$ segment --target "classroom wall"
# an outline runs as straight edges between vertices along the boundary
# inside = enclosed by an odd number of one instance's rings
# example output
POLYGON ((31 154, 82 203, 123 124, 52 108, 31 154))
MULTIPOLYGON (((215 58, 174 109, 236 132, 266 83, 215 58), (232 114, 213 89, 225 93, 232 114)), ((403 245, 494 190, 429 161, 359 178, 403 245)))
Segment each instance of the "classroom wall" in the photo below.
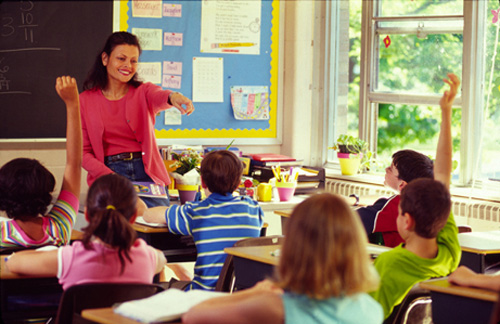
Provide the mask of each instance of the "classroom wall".
MULTIPOLYGON (((311 153, 311 129, 316 128, 311 126, 311 101, 313 33, 314 9, 316 1, 300 0, 298 1, 285 1, 285 30, 284 34, 285 40, 283 57, 284 61, 283 96, 284 113, 283 128, 283 145, 264 145, 256 146, 236 144, 246 153, 281 153, 304 159, 305 164, 309 164, 311 153)), ((57 180, 57 188, 60 188, 65 162, 65 142, 21 142, 0 142, 0 166, 17 157, 27 157, 40 160, 47 168, 53 172, 57 180)), ((82 198, 88 189, 86 182, 86 171, 82 175, 82 198)), ((81 84, 84 80, 78 80, 81 84)))

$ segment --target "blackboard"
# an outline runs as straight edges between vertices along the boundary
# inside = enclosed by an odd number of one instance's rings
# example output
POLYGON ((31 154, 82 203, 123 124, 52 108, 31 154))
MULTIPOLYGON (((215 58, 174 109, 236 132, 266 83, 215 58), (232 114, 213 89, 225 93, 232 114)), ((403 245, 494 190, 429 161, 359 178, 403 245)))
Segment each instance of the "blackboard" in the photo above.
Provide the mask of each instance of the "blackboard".
POLYGON ((66 114, 64 104, 57 94, 54 88, 56 77, 62 75, 70 75, 76 78, 81 92, 83 82, 97 55, 107 38, 112 32, 113 1, 0 1, 0 140, 21 139, 64 139, 66 131, 66 114))
MULTIPOLYGON (((183 36, 182 46, 167 45, 163 40, 161 48, 149 50, 144 48, 139 61, 162 65, 160 73, 163 77, 168 73, 164 67, 165 62, 181 62, 182 66, 180 88, 169 88, 161 82, 155 82, 166 89, 180 92, 193 99, 193 58, 219 58, 223 60, 223 102, 194 102, 195 112, 189 116, 182 116, 182 123, 177 125, 166 124, 163 111, 156 119, 156 136, 160 144, 183 143, 214 144, 228 144, 234 138, 237 144, 276 144, 281 142, 281 124, 282 116, 280 81, 280 45, 283 40, 282 9, 280 0, 252 0, 251 4, 259 4, 261 12, 258 27, 260 35, 259 47, 261 51, 256 55, 225 53, 205 53, 201 45, 203 25, 203 5, 212 4, 216 1, 205 2, 200 0, 164 0, 160 2, 162 6, 162 14, 156 17, 145 17, 133 13, 133 4, 144 6, 148 2, 141 3, 130 0, 115 2, 114 25, 116 30, 124 30, 134 33, 134 30, 141 29, 153 31, 159 30, 166 35, 172 33, 183 36), (233 114, 230 93, 231 86, 267 86, 269 90, 270 119, 266 120, 237 120, 233 114), (167 16, 166 11, 174 7, 179 16, 167 16)), ((237 12, 237 19, 246 20, 245 12, 237 12)), ((234 6, 232 2, 224 2, 234 6)))

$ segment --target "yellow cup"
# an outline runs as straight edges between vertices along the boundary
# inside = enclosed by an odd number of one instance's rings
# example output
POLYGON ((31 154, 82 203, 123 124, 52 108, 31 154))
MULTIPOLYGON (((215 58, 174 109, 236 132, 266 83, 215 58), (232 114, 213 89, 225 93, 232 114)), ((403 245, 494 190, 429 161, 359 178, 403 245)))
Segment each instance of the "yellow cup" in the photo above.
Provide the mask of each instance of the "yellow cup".
POLYGON ((272 185, 268 183, 260 183, 257 188, 257 197, 258 201, 264 202, 268 202, 272 200, 272 185))

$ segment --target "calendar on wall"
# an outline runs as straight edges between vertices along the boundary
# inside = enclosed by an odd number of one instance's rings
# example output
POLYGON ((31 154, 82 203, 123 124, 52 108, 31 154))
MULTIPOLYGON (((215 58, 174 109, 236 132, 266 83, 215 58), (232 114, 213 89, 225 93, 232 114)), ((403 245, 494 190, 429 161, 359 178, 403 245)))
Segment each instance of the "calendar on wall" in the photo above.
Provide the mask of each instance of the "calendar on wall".
POLYGON ((282 114, 280 88, 278 83, 280 66, 279 54, 280 44, 280 7, 284 6, 277 0, 233 1, 212 0, 208 1, 129 1, 115 1, 114 30, 125 30, 137 35, 141 43, 142 51, 138 72, 142 80, 157 84, 165 89, 181 92, 193 101, 195 110, 189 117, 172 111, 163 112, 155 119, 156 136, 160 144, 179 143, 183 140, 205 144, 226 144, 229 139, 236 139, 236 144, 281 144, 281 126, 282 114), (259 113, 260 118, 252 118, 234 113, 234 98, 230 90, 235 87, 266 89, 267 93, 259 93, 258 98, 253 95, 243 101, 239 100, 238 111, 242 111, 242 101, 246 112, 263 111, 261 103, 265 103, 265 113, 259 113), (254 109, 250 109, 256 102, 260 104, 254 109))

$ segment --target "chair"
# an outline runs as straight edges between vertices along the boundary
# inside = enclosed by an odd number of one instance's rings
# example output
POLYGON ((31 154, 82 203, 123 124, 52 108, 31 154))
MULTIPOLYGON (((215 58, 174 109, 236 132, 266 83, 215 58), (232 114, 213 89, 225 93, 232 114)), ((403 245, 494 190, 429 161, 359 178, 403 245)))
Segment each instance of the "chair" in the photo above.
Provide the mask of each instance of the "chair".
MULTIPOLYGON (((225 261, 217 282, 216 286, 215 291, 230 292, 234 290, 235 279, 234 272, 233 256, 228 254, 225 261)), ((250 238, 244 239, 239 241, 234 244, 235 247, 248 246, 276 245, 283 244, 284 235, 273 235, 271 236, 263 236, 254 238, 250 238)))
POLYGON ((412 287, 403 300, 400 305, 396 306, 392 313, 384 322, 384 324, 414 324, 419 323, 428 324, 432 324, 432 301, 429 290, 420 288, 418 284, 412 287))
POLYGON ((151 284, 119 283, 92 283, 72 286, 63 293, 57 313, 56 324, 61 324, 94 323, 81 317, 81 310, 95 308, 110 307, 116 303, 123 302, 135 299, 146 298, 164 290, 163 288, 157 285, 151 284))
POLYGON ((458 230, 459 233, 463 233, 472 232, 472 230, 471 226, 467 225, 459 225, 457 226, 458 230))

